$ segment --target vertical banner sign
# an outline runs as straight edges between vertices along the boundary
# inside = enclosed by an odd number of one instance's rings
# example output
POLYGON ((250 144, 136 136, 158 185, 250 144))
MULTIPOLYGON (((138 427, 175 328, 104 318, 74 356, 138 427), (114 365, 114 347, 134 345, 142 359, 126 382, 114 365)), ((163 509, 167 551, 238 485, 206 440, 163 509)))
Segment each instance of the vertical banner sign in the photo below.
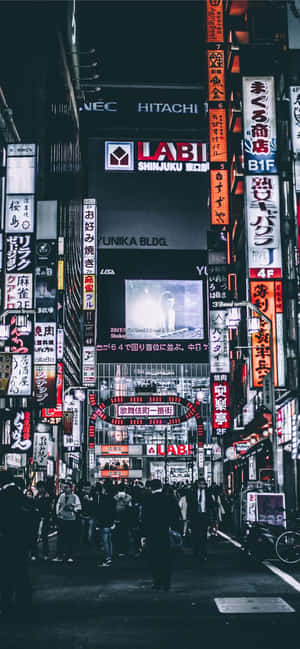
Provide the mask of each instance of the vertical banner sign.
POLYGON ((212 422, 213 430, 215 435, 222 435, 226 433, 230 427, 230 409, 229 390, 228 375, 224 374, 212 375, 212 398, 213 418, 212 422))
POLYGON ((5 212, 5 293, 4 307, 7 310, 25 310, 32 309, 33 303, 33 275, 34 243, 34 228, 35 224, 34 211, 34 202, 36 171, 36 144, 8 144, 7 155, 7 162, 5 212))
POLYGON ((249 276, 252 280, 256 278, 269 279, 282 278, 282 260, 281 249, 280 216, 279 181, 278 176, 255 175, 246 177, 246 213, 248 248, 248 256, 249 276))
POLYGON ((229 206, 228 183, 228 171, 224 169, 212 169, 210 172, 210 182, 211 204, 211 225, 221 225, 219 226, 229 225, 229 206))
POLYGON ((82 356, 82 385, 95 385, 96 377, 96 355, 95 346, 96 342, 95 338, 96 322, 95 314, 96 310, 96 286, 97 264, 97 207, 95 199, 84 199, 83 203, 82 258, 83 288, 83 292, 84 330, 84 338, 86 333, 87 316, 85 312, 90 312, 90 330, 92 324, 93 332, 91 345, 83 347, 82 356))
MULTIPOLYGON (((5 290, 4 309, 10 311, 24 311, 33 309, 33 275, 35 251, 35 193, 36 171, 36 144, 8 144, 7 153, 7 163, 5 209, 5 239, 4 243, 5 259, 5 290)), ((33 325, 33 319, 28 315, 27 324, 17 329, 15 316, 11 316, 10 325, 10 350, 13 355, 12 368, 8 389, 8 396, 30 396, 32 392, 33 325)))
POLYGON ((276 158, 277 150, 276 119, 274 77, 243 77, 243 106, 244 128, 244 145, 245 167, 246 174, 259 173, 278 173, 276 158))
MULTIPOLYGON (((273 358, 274 362, 273 369, 275 386, 282 385, 284 377, 283 352, 282 313, 283 309, 282 300, 282 281, 250 281, 250 292, 251 302, 257 306, 272 322, 273 344, 273 358)), ((260 319, 260 327, 258 332, 252 334, 252 369, 253 387, 263 387, 263 377, 270 372, 271 366, 270 332, 268 324, 260 319)))
POLYGON ((300 153, 300 86, 290 86, 290 114, 291 130, 292 148, 294 153, 296 154, 300 153))
MULTIPOLYGON (((229 181, 227 163, 228 159, 227 148, 227 124, 225 74, 226 60, 224 48, 224 13, 223 0, 206 0, 206 16, 207 20, 206 31, 208 47, 207 54, 209 118, 210 168, 210 202, 211 222, 214 232, 222 234, 227 242, 227 228, 230 224, 229 201, 229 181)), ((211 398, 212 410, 212 427, 215 434, 222 435, 230 426, 229 397, 229 388, 228 375, 230 371, 229 342, 229 331, 227 325, 228 310, 218 310, 215 303, 218 299, 224 300, 228 299, 228 287, 227 268, 225 264, 227 253, 227 248, 221 264, 209 265, 208 270, 209 299, 210 347, 211 398)))
POLYGON ((219 49, 220 50, 208 50, 207 54, 208 62, 208 101, 219 101, 226 102, 225 85, 225 58, 223 50, 219 49))
POLYGON ((218 43, 224 41, 224 35, 223 12, 223 0, 207 0, 207 36, 206 40, 210 43, 218 43))
POLYGON ((221 163, 227 162, 227 135, 226 112, 225 108, 215 108, 209 107, 209 130, 210 152, 210 163, 221 163))

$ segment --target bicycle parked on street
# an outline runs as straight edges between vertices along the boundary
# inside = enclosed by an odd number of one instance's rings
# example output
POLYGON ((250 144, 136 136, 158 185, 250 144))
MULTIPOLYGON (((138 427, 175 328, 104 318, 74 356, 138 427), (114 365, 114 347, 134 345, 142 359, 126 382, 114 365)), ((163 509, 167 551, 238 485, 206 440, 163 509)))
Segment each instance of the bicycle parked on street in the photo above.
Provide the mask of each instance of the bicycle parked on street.
POLYGON ((276 555, 280 561, 286 564, 292 565, 300 563, 300 512, 293 512, 289 517, 293 522, 291 526, 278 536, 275 546, 275 551, 276 555))

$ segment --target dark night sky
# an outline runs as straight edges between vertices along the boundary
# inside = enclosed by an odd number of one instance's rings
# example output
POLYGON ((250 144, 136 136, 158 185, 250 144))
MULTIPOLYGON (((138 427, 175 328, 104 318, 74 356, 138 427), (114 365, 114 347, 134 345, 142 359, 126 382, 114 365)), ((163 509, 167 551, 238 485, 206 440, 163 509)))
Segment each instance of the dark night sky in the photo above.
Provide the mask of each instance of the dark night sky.
POLYGON ((83 49, 95 47, 99 58, 103 62, 101 66, 101 81, 179 82, 202 82, 205 71, 205 61, 203 48, 204 38, 204 14, 205 4, 204 0, 175 0, 99 1, 82 0, 79 4, 79 18, 80 38, 83 49))

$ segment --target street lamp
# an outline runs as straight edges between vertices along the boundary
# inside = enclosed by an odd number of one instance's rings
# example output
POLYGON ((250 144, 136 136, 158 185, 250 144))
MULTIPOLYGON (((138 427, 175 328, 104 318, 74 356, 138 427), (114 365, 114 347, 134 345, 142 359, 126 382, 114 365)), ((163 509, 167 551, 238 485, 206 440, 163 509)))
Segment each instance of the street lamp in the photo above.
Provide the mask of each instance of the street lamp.
POLYGON ((244 300, 239 302, 234 301, 226 303, 224 302, 216 302, 216 308, 222 308, 226 309, 234 307, 248 307, 253 312, 257 314, 259 318, 268 324, 270 332, 270 348, 271 366, 269 374, 270 375, 271 399, 271 404, 272 426, 273 435, 272 439, 273 457, 274 482, 275 492, 278 492, 278 465, 277 442, 276 419, 275 394, 274 375, 274 364, 273 341, 273 327, 272 320, 261 311, 256 305, 249 301, 244 300))

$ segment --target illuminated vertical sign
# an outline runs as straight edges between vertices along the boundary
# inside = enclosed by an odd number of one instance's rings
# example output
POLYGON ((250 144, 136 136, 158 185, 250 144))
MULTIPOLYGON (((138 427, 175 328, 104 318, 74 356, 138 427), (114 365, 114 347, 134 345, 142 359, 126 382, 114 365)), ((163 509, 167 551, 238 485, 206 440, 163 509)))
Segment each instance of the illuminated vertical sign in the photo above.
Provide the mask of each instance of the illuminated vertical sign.
POLYGON ((225 108, 217 108, 209 107, 209 130, 210 152, 210 163, 216 163, 227 162, 227 135, 226 112, 225 108))
POLYGON ((213 375, 212 380, 212 406, 213 412, 212 425, 215 435, 222 435, 227 432, 230 427, 230 407, 229 390, 228 375, 218 374, 220 375, 213 375))
POLYGON ((279 176, 255 175, 246 177, 246 215, 248 247, 248 257, 249 277, 253 279, 259 277, 263 279, 273 279, 282 277, 282 261, 281 248, 280 217, 279 176))
POLYGON ((208 50, 207 54, 208 64, 208 101, 219 101, 226 102, 225 83, 225 60, 224 51, 220 49, 216 50, 208 50))
MULTIPOLYGON (((259 308, 272 322, 273 346, 273 364, 274 382, 275 386, 283 385, 284 378, 282 318, 283 316, 282 291, 282 281, 250 281, 250 292, 251 302, 259 308)), ((270 372, 272 364, 271 346, 270 337, 270 326, 264 321, 260 319, 260 327, 258 331, 252 334, 252 370, 253 388, 263 387, 263 377, 270 372)))
MULTIPOLYGON (((5 275, 4 308, 8 311, 25 311, 33 309, 33 281, 35 246, 35 194, 37 149, 35 144, 18 144, 8 144, 7 151, 6 180, 5 213, 5 234, 4 241, 5 263, 5 275)), ((10 330, 11 337, 10 344, 11 351, 14 355, 8 390, 9 396, 30 396, 32 392, 32 360, 33 354, 32 319, 28 316, 26 325, 21 328, 16 327, 15 317, 11 315, 10 330)))
POLYGON ((243 107, 244 129, 244 146, 245 168, 246 173, 250 174, 265 173, 278 173, 276 158, 277 154, 276 118, 274 77, 243 77, 243 107))
POLYGON ((229 225, 229 206, 228 183, 228 171, 224 169, 212 169, 210 172, 210 183, 211 205, 211 225, 229 225))
POLYGON ((300 153, 300 86, 290 86, 290 110, 291 132, 292 146, 293 152, 297 154, 300 153))
POLYGON ((207 30, 206 38, 207 42, 217 43, 224 41, 224 35, 223 12, 223 0, 207 0, 206 24, 207 30))
POLYGON ((84 313, 84 344, 82 352, 82 381, 83 385, 94 385, 96 380, 95 322, 96 300, 97 249, 97 205, 95 199, 84 199, 83 204, 82 230, 82 306, 84 313), (86 344, 87 339, 90 344, 86 344), (86 335, 89 331, 89 337, 86 335))

